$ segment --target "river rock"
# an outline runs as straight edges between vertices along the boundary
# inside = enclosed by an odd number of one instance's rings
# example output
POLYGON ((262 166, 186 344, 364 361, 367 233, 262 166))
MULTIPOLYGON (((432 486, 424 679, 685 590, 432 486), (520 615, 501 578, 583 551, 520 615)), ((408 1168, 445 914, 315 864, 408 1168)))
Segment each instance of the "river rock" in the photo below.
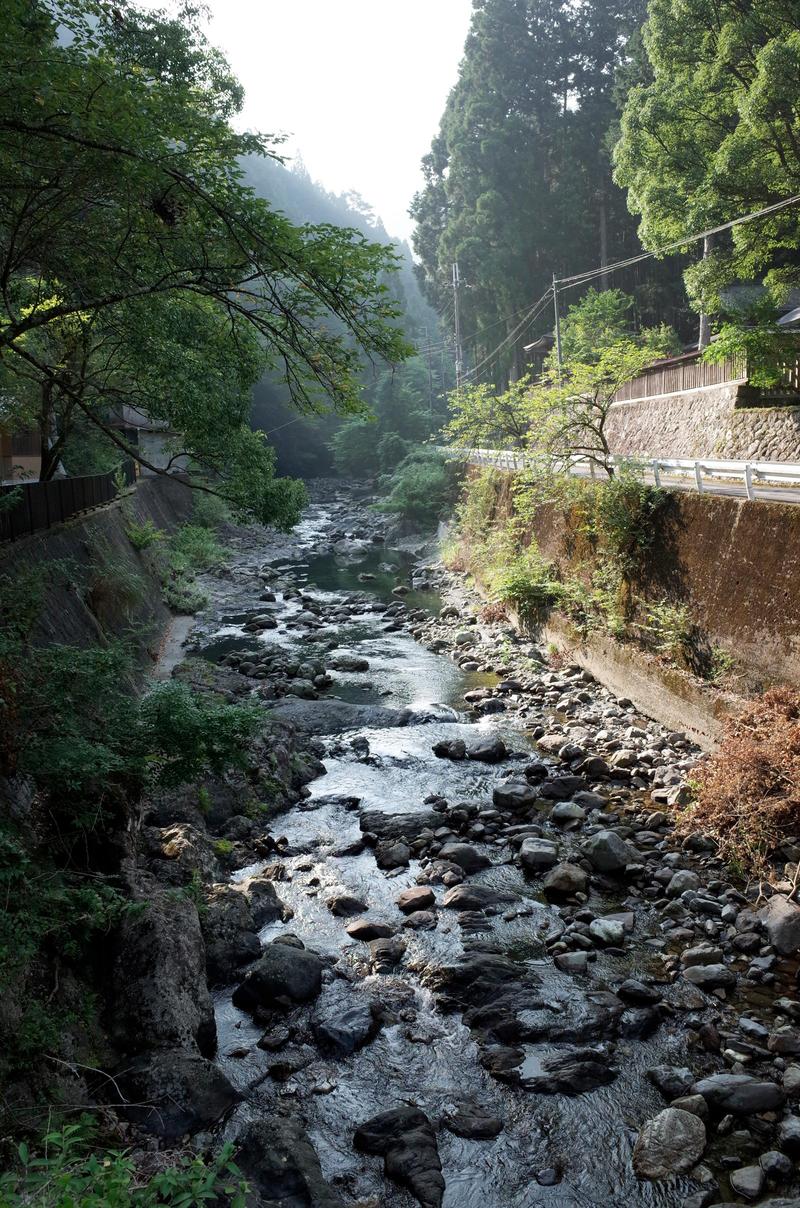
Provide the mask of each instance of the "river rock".
POLYGON ((295 1116, 281 1116, 272 1111, 245 1126, 235 1140, 236 1163, 259 1198, 253 1202, 272 1208, 344 1208, 344 1202, 323 1178, 318 1157, 299 1119, 295 1116))
POLYGON ((434 1130, 427 1116, 417 1109, 404 1106, 383 1113, 361 1124, 354 1133, 354 1147, 361 1152, 383 1156, 386 1175, 395 1182, 408 1189, 424 1208, 440 1208, 445 1188, 434 1130))
POLYGON ((354 939, 366 942, 373 940, 389 938, 395 934, 395 928, 387 924, 372 920, 357 919, 347 925, 345 931, 354 939))
POLYGON ((230 981, 236 970, 261 955, 261 943, 257 933, 251 906, 246 896, 231 885, 220 884, 212 886, 205 899, 205 908, 199 918, 205 943, 208 976, 212 982, 223 983, 230 981))
POLYGON ((468 874, 474 873, 491 865, 488 857, 471 845, 463 843, 447 843, 439 853, 439 858, 455 864, 468 874))
POLYGON ((619 945, 624 942, 624 929, 622 923, 612 919, 598 918, 589 923, 589 934, 598 944, 610 946, 619 945))
POLYGON ((340 1056, 349 1055, 361 1048, 377 1034, 379 1022, 368 1000, 352 1001, 353 996, 339 992, 335 997, 334 1001, 319 1005, 316 1010, 312 1022, 315 1035, 323 1048, 340 1056))
POLYGON ((432 748, 433 753, 437 758, 448 759, 454 761, 463 761, 466 757, 466 745, 464 741, 460 739, 453 739, 451 740, 442 740, 434 744, 432 748))
POLYGON ((480 740, 468 745, 466 752, 467 758, 471 760, 493 764, 503 761, 508 756, 508 749, 501 738, 480 740))
POLYGON ((327 658, 327 663, 330 668, 337 671, 354 673, 363 672, 369 670, 370 663, 366 658, 347 652, 337 652, 327 658))
POLYGON ((415 930, 434 930, 438 925, 438 917, 435 912, 428 910, 417 910, 408 915, 405 919, 403 925, 404 928, 415 930))
POLYGON ((411 812, 391 813, 381 810, 364 810, 360 815, 359 825, 361 830, 375 835, 381 840, 402 840, 406 842, 413 842, 425 831, 434 831, 442 825, 443 815, 433 810, 419 810, 411 812))
POLYGON ((735 1193, 749 1200, 756 1200, 764 1188, 765 1178, 764 1170, 758 1165, 739 1168, 731 1172, 729 1176, 731 1187, 735 1193))
MULTIPOLYGON (((293 916, 293 911, 280 897, 275 887, 275 880, 265 870, 237 883, 235 887, 249 902, 255 926, 258 930, 267 924, 279 919, 285 921, 293 916)), ((282 864, 267 866, 272 869, 283 869, 282 864)))
POLYGON ((449 890, 441 900, 444 907, 465 911, 479 911, 496 905, 514 900, 513 895, 507 892, 485 885, 476 884, 472 885, 458 885, 449 890))
POLYGON ((258 1007, 290 1007, 313 999, 320 993, 323 962, 317 954, 307 949, 284 943, 273 942, 235 990, 232 999, 234 1005, 252 1012, 258 1007))
POLYGON ((578 893, 585 893, 588 887, 589 878, 585 870, 576 865, 569 862, 564 862, 553 867, 544 879, 543 888, 546 895, 557 899, 571 897, 578 893))
POLYGON ((534 1070, 527 1073, 524 1062, 520 1071, 520 1082, 524 1089, 539 1094, 575 1095, 607 1085, 617 1077, 618 1072, 611 1064, 607 1050, 600 1048, 574 1048, 548 1054, 536 1061, 534 1070))
POLYGON ((678 870, 672 877, 666 887, 666 894, 670 897, 678 897, 685 892, 690 891, 696 891, 700 886, 700 879, 698 875, 692 871, 688 870, 678 870))
POLYGON ((773 896, 760 912, 759 917, 766 927, 770 942, 780 955, 790 955, 800 950, 800 906, 778 894, 773 896))
POLYGON ((401 840, 379 843, 375 849, 375 859, 379 868, 388 871, 407 866, 410 861, 412 853, 409 845, 401 840))
POLYGON ((436 900, 434 892, 426 886, 414 886, 403 891, 396 900, 397 907, 405 914, 411 914, 417 911, 424 911, 435 905, 436 900))
POLYGON ((126 1102, 120 1109, 125 1116, 147 1131, 165 1140, 172 1140, 213 1124, 237 1102, 240 1096, 217 1065, 199 1054, 183 1050, 167 1050, 151 1053, 126 1061, 124 1069, 114 1080, 126 1102))
POLYGON ((442 1122, 448 1130, 458 1136, 470 1139, 485 1140, 494 1138, 504 1129, 503 1120, 488 1113, 477 1103, 465 1100, 453 1105, 446 1111, 442 1122))
POLYGON ((392 969, 402 961, 406 950, 406 945, 402 940, 393 938, 380 938, 370 942, 369 946, 373 964, 377 973, 385 972, 392 969))
POLYGON ((216 1047, 216 1027, 213 1005, 207 988, 205 948, 196 905, 187 898, 170 894, 148 878, 143 878, 136 886, 134 900, 144 903, 142 910, 124 915, 116 934, 111 978, 112 998, 110 1016, 113 1039, 123 1051, 141 1052, 151 1048, 197 1048, 206 1056, 212 1056, 216 1047))
POLYGON ((710 991, 716 989, 732 989, 736 984, 737 979, 734 972, 721 964, 711 964, 709 965, 693 965, 684 969, 683 974, 684 978, 704 991, 710 991))
POLYGON ((331 913, 338 917, 350 917, 367 911, 368 907, 362 900, 348 894, 337 894, 327 900, 327 906, 331 913))
POLYGON ((556 843, 550 840, 531 836, 524 839, 520 848, 520 861, 524 869, 535 874, 546 871, 554 866, 558 859, 558 847, 556 843))
POLYGON ((696 1115, 677 1108, 666 1108, 642 1127, 633 1152, 633 1168, 638 1177, 657 1180, 688 1172, 701 1158, 706 1146, 706 1130, 703 1121, 696 1115))
POLYGON ((523 779, 513 779, 493 788, 493 802, 499 809, 505 809, 515 812, 523 811, 535 805, 540 795, 537 787, 533 786, 523 779))
POLYGON ((776 1110, 782 1107, 785 1101, 785 1095, 781 1087, 771 1081, 744 1074, 718 1073, 698 1081, 693 1088, 693 1093, 701 1094, 711 1106, 723 1111, 739 1115, 747 1115, 760 1112, 776 1110))
POLYGON ((305 734, 335 734, 350 730, 369 728, 394 728, 406 724, 405 712, 373 705, 360 705, 334 699, 310 701, 286 697, 270 705, 270 719, 290 724, 298 731, 305 734))
POLYGON ((628 865, 634 862, 639 858, 622 839, 612 830, 602 830, 591 836, 583 845, 583 853, 595 869, 602 873, 618 874, 623 872, 628 865))

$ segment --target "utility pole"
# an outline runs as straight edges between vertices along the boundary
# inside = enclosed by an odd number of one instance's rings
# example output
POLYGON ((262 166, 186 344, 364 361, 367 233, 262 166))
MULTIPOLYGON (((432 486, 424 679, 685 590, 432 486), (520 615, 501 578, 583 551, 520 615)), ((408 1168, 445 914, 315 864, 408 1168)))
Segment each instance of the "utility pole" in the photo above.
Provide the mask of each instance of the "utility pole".
POLYGON ((429 330, 426 325, 424 328, 426 348, 428 375, 429 397, 429 414, 432 418, 433 412, 433 379, 432 375, 431 346, 429 335, 429 330))
POLYGON ((454 325, 455 349, 456 391, 460 393, 462 373, 462 355, 460 329, 459 296, 460 279, 458 262, 452 264, 452 276, 454 299, 454 325))
POLYGON ((560 322, 558 300, 558 293, 556 276, 554 272, 553 277, 554 310, 556 349, 559 381, 561 379, 562 369, 562 353, 560 329, 560 322))
MULTIPOLYGON (((704 310, 700 312, 699 320, 698 343, 698 350, 702 350, 708 346, 711 338, 710 329, 710 315, 704 310)), ((704 260, 710 256, 713 248, 714 239, 714 235, 705 235, 703 245, 703 258, 704 260)))

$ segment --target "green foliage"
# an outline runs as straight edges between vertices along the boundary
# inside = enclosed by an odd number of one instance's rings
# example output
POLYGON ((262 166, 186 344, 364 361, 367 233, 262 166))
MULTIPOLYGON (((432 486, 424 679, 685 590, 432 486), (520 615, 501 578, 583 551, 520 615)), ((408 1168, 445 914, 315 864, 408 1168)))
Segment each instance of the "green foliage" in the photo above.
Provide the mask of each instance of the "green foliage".
POLYGON ((192 517, 193 524, 211 530, 216 530, 231 520, 231 510, 227 503, 218 496, 202 492, 197 492, 194 498, 192 517))
POLYGON ((684 663, 690 648, 691 636, 691 620, 687 606, 673 603, 665 599, 658 602, 640 601, 644 614, 644 621, 637 623, 637 628, 647 646, 671 661, 684 663))
POLYGON ((83 1116, 78 1124, 68 1124, 46 1135, 34 1151, 25 1143, 18 1145, 17 1170, 0 1176, 0 1202, 6 1208, 111 1208, 197 1208, 205 1204, 225 1204, 233 1208, 245 1208, 247 1184, 233 1161, 233 1147, 227 1144, 212 1161, 206 1162, 200 1156, 183 1153, 165 1158, 156 1172, 142 1175, 130 1151, 104 1148, 100 1143, 96 1121, 91 1116, 83 1116))
POLYGON ((703 359, 714 364, 729 360, 741 366, 742 377, 745 372, 750 385, 771 390, 781 385, 784 378, 784 365, 795 363, 798 353, 798 339, 777 324, 779 311, 770 297, 766 296, 745 308, 729 311, 718 325, 714 341, 704 350, 703 359))
POLYGON ((192 614, 201 610, 207 602, 207 597, 195 580, 196 574, 223 564, 227 556, 210 527, 197 524, 184 524, 177 529, 157 552, 156 564, 161 580, 163 597, 168 606, 178 613, 192 614))
POLYGON ((157 542, 164 540, 166 533, 155 525, 152 519, 148 517, 142 522, 131 521, 126 528, 126 535, 135 549, 140 551, 148 548, 157 542))
POLYGON ((459 465, 432 450, 420 449, 412 452, 403 460, 388 481, 388 493, 379 506, 381 510, 398 515, 407 521, 427 529, 434 527, 452 506, 457 495, 459 471, 459 465))
MULTIPOLYGON (((112 412, 131 406, 175 436, 169 452, 203 468, 204 484, 229 501, 235 513, 288 527, 295 522, 305 494, 301 485, 276 476, 273 450, 249 425, 250 390, 266 369, 282 373, 292 405, 310 412, 331 409, 346 414, 361 410, 362 352, 397 363, 412 351, 395 322, 400 310, 383 280, 398 265, 395 251, 356 232, 331 225, 296 225, 243 184, 242 157, 276 155, 264 136, 238 132, 243 93, 224 60, 204 39, 202 8, 186 3, 175 17, 125 4, 123 13, 93 0, 39 0, 10 0, 5 8, 0 66, 0 255, 4 268, 0 345, 3 352, 0 388, 12 401, 15 424, 37 423, 45 436, 58 433, 45 458, 44 477, 50 477, 72 440, 78 451, 87 429, 110 445, 125 439, 109 425, 112 412)), ((140 448, 129 449, 134 459, 147 460, 140 448)))
POLYGON ((514 608, 524 622, 541 621, 551 609, 559 604, 563 597, 564 590, 552 563, 543 557, 533 544, 504 562, 491 576, 491 595, 495 599, 514 608))
POLYGON ((138 712, 138 731, 135 737, 136 746, 147 763, 149 776, 160 784, 173 785, 191 781, 204 771, 220 774, 228 768, 247 766, 247 743, 254 737, 263 721, 263 711, 257 706, 220 704, 175 682, 168 682, 157 686, 141 699, 138 712))
MULTIPOLYGON (((615 155, 617 183, 628 189, 628 207, 641 217, 640 235, 645 246, 653 249, 796 194, 800 157, 797 108, 793 103, 800 64, 800 43, 794 6, 755 0, 743 7, 733 0, 712 5, 706 0, 650 0, 644 36, 649 77, 628 96, 615 155)), ((723 308, 731 289, 743 282, 763 279, 773 301, 799 280, 797 256, 800 239, 797 207, 790 207, 764 220, 738 226, 717 241, 707 258, 687 271, 687 284, 697 306, 713 312, 723 308)))

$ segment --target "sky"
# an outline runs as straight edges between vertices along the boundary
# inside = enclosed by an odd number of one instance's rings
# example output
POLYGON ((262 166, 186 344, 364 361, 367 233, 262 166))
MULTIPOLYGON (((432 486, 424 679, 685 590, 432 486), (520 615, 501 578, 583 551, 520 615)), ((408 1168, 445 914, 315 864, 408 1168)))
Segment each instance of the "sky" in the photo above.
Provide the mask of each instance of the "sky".
POLYGON ((332 192, 358 191, 370 203, 392 236, 409 239, 413 225, 406 211, 421 182, 420 162, 437 130, 447 96, 455 81, 471 14, 471 0, 208 0, 212 15, 208 36, 225 54, 246 91, 244 119, 248 128, 291 135, 282 153, 292 155, 299 151, 312 177, 332 192))

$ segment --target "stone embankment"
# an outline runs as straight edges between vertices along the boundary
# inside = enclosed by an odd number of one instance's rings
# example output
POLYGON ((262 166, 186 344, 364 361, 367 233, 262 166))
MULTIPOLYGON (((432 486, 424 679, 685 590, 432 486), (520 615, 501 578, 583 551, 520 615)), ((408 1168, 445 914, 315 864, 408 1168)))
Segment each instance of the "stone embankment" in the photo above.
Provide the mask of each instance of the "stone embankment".
MULTIPOLYGON (((142 815, 136 885, 146 909, 130 920, 116 953, 116 1025, 125 1050, 118 1081, 135 1124, 168 1142, 201 1130, 235 1142, 255 1206, 514 1208, 547 1203, 681 1206, 750 1203, 789 1208, 800 1189, 793 1162, 800 1153, 800 1006, 795 985, 800 915, 793 883, 765 892, 736 883, 703 835, 681 838, 673 824, 699 753, 684 733, 664 729, 574 665, 549 666, 541 650, 504 624, 483 624, 478 597, 436 564, 415 564, 383 544, 383 521, 330 492, 312 509, 294 542, 232 539, 234 559, 190 641, 193 656, 175 672, 233 699, 251 695, 269 704, 269 720, 248 774, 148 801, 142 815)), ((796 869, 800 849, 789 843, 778 859, 796 869)))

